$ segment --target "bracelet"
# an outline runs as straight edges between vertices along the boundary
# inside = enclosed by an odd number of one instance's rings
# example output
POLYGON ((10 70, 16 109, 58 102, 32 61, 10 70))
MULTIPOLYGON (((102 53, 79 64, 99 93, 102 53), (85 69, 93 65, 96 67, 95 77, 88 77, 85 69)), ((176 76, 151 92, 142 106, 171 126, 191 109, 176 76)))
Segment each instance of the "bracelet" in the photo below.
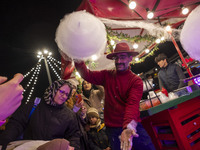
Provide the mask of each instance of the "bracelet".
POLYGON ((2 126, 6 121, 7 120, 0 120, 0 126, 2 126))

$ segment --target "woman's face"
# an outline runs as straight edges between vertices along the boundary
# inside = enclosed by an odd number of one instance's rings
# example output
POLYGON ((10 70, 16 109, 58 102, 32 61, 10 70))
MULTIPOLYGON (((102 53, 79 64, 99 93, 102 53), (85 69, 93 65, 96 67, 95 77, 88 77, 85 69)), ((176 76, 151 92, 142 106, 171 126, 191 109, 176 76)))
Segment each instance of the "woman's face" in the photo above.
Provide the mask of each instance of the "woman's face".
POLYGON ((70 93, 70 87, 69 86, 65 84, 66 85, 64 85, 59 89, 58 90, 54 98, 54 102, 59 105, 63 104, 68 98, 70 93))
POLYGON ((92 85, 92 84, 86 81, 84 81, 83 84, 84 91, 85 89, 86 91, 91 89, 92 85))

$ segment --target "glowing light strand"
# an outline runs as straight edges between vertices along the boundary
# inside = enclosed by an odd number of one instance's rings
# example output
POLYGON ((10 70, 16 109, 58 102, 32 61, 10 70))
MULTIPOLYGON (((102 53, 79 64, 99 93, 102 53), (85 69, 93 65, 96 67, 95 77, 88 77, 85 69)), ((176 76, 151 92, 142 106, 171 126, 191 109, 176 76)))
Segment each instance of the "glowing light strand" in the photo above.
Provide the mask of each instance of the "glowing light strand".
POLYGON ((26 105, 28 103, 31 98, 32 95, 34 91, 34 86, 36 85, 38 78, 38 76, 40 72, 41 68, 41 64, 39 63, 38 63, 33 74, 26 87, 24 93, 31 84, 32 82, 32 88, 31 86, 30 92, 25 103, 26 105))
POLYGON ((58 74, 55 69, 52 65, 48 59, 47 58, 47 63, 48 63, 50 67, 53 71, 57 77, 58 79, 62 79, 61 78, 58 74))

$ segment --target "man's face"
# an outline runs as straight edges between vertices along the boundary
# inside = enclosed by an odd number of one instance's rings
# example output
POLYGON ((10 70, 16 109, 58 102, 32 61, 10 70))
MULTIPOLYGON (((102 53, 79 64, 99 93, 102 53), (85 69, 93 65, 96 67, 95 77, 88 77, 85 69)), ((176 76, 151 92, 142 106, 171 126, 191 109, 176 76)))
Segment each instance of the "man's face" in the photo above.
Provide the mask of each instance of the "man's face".
POLYGON ((167 62, 165 58, 164 60, 160 60, 160 61, 156 63, 158 64, 160 68, 162 68, 166 67, 168 63, 167 62))
POLYGON ((128 69, 129 65, 129 64, 132 60, 132 56, 130 56, 126 53, 118 53, 120 54, 116 54, 115 61, 115 66, 117 71, 124 71, 128 69))

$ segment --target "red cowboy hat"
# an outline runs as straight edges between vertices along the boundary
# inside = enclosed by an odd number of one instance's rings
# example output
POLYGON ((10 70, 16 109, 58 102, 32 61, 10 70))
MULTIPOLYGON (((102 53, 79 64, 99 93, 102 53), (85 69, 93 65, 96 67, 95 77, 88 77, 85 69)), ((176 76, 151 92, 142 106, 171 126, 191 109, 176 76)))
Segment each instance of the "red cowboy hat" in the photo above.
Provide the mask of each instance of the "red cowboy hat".
POLYGON ((111 60, 115 59, 116 54, 123 53, 127 53, 132 56, 135 56, 139 54, 138 52, 135 52, 131 50, 130 49, 127 43, 118 43, 115 48, 113 53, 111 53, 106 56, 108 59, 113 59, 111 60))

